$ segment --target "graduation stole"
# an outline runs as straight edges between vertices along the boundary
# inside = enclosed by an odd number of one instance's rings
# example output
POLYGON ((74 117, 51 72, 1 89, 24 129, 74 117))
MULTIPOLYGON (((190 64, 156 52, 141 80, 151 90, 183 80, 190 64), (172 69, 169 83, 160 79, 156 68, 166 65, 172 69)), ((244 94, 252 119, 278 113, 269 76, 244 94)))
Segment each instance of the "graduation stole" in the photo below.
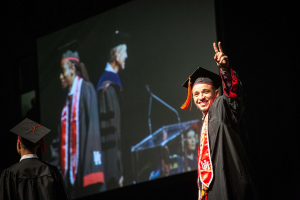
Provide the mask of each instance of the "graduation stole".
MULTIPOLYGON (((198 179, 201 180, 202 186, 203 189, 205 185, 208 188, 213 178, 213 166, 212 166, 210 150, 209 146, 208 127, 208 113, 207 113, 204 120, 202 128, 200 146, 200 151, 198 151, 198 179)), ((199 181, 198 182, 199 191, 200 193, 200 185, 199 181)), ((200 199, 200 194, 199 197, 200 199)))
POLYGON ((74 86, 74 93, 67 98, 66 103, 62 111, 61 120, 61 156, 60 160, 61 166, 61 172, 64 179, 65 177, 70 165, 69 176, 70 174, 70 184, 74 184, 78 168, 79 150, 79 105, 81 88, 83 79, 76 76, 73 83, 72 90, 74 86), (70 100, 71 98, 72 100, 71 110, 69 110, 70 100), (71 120, 69 120, 69 113, 70 117, 71 120), (69 159, 71 163, 68 163, 69 159), (69 158, 70 155, 70 159, 69 158))

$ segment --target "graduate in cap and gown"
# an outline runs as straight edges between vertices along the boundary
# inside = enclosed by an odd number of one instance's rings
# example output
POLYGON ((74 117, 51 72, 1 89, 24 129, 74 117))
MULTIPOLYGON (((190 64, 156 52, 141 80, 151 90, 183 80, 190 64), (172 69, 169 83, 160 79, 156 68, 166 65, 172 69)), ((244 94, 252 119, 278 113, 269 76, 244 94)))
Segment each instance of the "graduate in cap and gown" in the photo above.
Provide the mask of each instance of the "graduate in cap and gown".
POLYGON ((59 163, 60 169, 71 198, 76 198, 94 193, 100 192, 106 190, 105 183, 105 179, 103 171, 103 163, 101 145, 101 140, 99 124, 99 119, 96 92, 92 84, 88 80, 87 72, 80 61, 77 50, 73 52, 69 50, 62 55, 61 66, 62 72, 60 76, 62 87, 68 91, 66 102, 61 114, 61 119, 60 134, 58 138, 59 144, 58 154, 60 158, 59 163))
POLYGON ((103 157, 103 161, 105 164, 104 171, 107 189, 111 189, 123 186, 123 169, 121 155, 121 118, 120 99, 122 87, 120 78, 118 73, 125 68, 125 61, 128 57, 127 52, 127 45, 123 42, 127 35, 118 31, 113 35, 110 49, 109 58, 104 71, 99 80, 97 86, 97 92, 99 115, 99 122, 101 130, 101 137, 103 157))
POLYGON ((188 80, 184 82, 183 86, 188 88, 188 98, 181 108, 186 109, 189 105, 192 98, 196 106, 203 114, 198 153, 198 177, 199 199, 211 200, 244 199, 254 200, 258 198, 258 194, 254 184, 253 175, 250 164, 243 141, 245 132, 242 131, 241 122, 245 108, 244 105, 244 96, 241 83, 237 74, 229 65, 228 58, 223 52, 220 41, 217 48, 215 42, 213 45, 215 52, 214 58, 219 68, 220 76, 200 67, 195 70, 190 76, 188 80), (220 95, 217 89, 223 84, 224 95, 220 95))
POLYGON ((49 129, 27 118, 10 130, 14 133, 18 135, 17 140, 17 151, 21 157, 20 162, 3 171, 1 175, 0 190, 0 200, 28 200, 51 199, 64 200, 69 199, 64 182, 60 173, 56 167, 44 162, 40 161, 37 155, 37 149, 41 146, 44 154, 46 150, 43 137, 51 131, 49 129))

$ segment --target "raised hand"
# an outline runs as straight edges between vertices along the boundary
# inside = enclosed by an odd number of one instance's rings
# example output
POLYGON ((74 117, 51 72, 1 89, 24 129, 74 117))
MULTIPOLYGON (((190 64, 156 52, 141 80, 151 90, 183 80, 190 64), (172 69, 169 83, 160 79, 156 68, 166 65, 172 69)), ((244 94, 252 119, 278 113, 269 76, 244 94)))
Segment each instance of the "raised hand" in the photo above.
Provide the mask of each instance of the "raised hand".
POLYGON ((228 58, 223 52, 222 45, 221 47, 221 42, 218 42, 218 49, 215 42, 214 44, 213 42, 213 46, 215 53, 215 54, 214 58, 216 62, 218 67, 224 70, 227 70, 229 67, 229 63, 228 58))

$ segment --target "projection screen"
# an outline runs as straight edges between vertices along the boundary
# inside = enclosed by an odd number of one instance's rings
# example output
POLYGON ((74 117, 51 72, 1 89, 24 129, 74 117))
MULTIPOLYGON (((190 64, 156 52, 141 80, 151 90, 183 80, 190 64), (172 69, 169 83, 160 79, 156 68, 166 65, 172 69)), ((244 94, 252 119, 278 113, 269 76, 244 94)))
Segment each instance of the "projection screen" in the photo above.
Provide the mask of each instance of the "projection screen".
POLYGON ((197 169, 198 125, 202 113, 195 108, 184 110, 179 109, 186 99, 187 91, 182 84, 196 68, 200 66, 217 73, 218 71, 213 58, 214 52, 212 44, 216 42, 216 30, 214 1, 198 0, 149 0, 145 1, 133 1, 40 38, 37 40, 39 81, 39 94, 41 117, 41 123, 52 130, 46 138, 47 154, 43 156, 43 160, 57 166, 63 177, 72 199, 100 192, 193 170, 197 169))

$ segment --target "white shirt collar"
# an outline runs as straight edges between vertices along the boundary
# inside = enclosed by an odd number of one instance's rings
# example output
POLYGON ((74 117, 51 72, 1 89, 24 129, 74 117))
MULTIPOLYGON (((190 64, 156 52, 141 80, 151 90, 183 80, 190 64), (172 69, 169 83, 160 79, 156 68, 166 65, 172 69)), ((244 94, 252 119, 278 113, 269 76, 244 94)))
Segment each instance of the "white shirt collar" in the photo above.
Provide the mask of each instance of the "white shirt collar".
POLYGON ((107 62, 105 70, 106 71, 115 73, 115 72, 112 66, 107 62))
POLYGON ((38 160, 38 156, 35 154, 29 154, 22 156, 20 160, 21 161, 24 159, 33 158, 37 158, 38 160))
POLYGON ((73 95, 75 93, 75 89, 76 89, 74 85, 76 85, 78 80, 78 76, 77 75, 74 79, 71 89, 68 95, 73 95))

